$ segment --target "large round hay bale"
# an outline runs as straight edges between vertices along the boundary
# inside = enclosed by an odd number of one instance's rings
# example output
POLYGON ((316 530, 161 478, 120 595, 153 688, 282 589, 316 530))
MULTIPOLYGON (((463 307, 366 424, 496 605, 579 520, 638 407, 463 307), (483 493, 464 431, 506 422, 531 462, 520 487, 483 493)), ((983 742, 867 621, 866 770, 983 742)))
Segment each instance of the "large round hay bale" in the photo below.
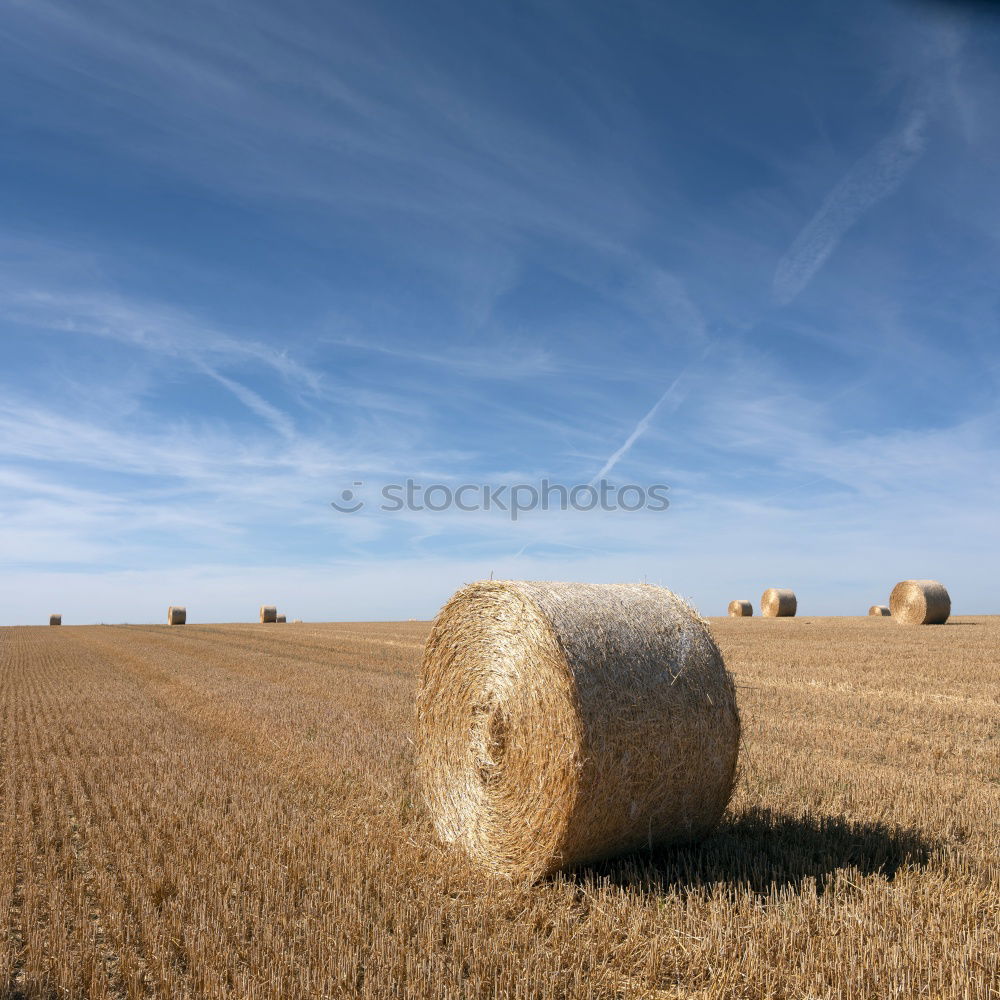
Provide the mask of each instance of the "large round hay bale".
POLYGON ((731 798, 741 734, 734 685, 705 621, 679 597, 662 588, 638 584, 597 585, 543 582, 484 581, 462 588, 437 615, 426 645, 417 705, 417 767, 425 802, 439 838, 460 848, 479 869, 528 879, 632 850, 702 837, 716 825, 731 798))
POLYGON ((49 619, 49 626, 62 626, 62 614, 50 614, 49 619))
POLYGON ((261 606, 259 613, 261 623, 272 623, 276 622, 277 616, 276 606, 261 606))
POLYGON ((184 625, 186 622, 186 608, 181 606, 170 606, 168 610, 168 625, 184 625))
POLYGON ((285 614, 277 614, 275 621, 278 623, 286 623, 287 619, 285 614))
POLYGON ((951 600, 948 591, 941 583, 931 580, 905 580, 896 584, 890 595, 890 607, 892 617, 902 624, 944 624, 951 614, 951 600))
POLYGON ((761 600, 761 614, 765 617, 794 617, 797 610, 797 599, 795 593, 789 589, 769 588, 763 594, 761 600))
POLYGON ((752 603, 748 600, 732 600, 728 606, 728 617, 749 617, 753 615, 753 608, 752 603))
POLYGON ((879 617, 883 617, 890 616, 890 607, 879 605, 872 605, 868 611, 868 616, 879 617))

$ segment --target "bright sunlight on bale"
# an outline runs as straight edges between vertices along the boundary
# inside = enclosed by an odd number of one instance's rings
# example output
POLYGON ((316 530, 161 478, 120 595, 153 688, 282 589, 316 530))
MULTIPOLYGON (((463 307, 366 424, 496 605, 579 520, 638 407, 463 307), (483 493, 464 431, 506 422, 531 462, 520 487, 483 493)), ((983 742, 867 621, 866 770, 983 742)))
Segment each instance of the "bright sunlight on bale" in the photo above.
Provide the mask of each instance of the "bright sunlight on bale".
POLYGON ((168 610, 168 625, 184 625, 186 622, 186 608, 179 606, 170 606, 168 610))
POLYGON ((62 614, 50 614, 49 619, 49 626, 62 626, 62 614))
POLYGON ((275 621, 278 623, 286 623, 287 619, 285 614, 277 614, 275 621))
POLYGON ((259 613, 261 623, 275 623, 277 619, 277 614, 276 607, 272 606, 261 606, 259 613))
POLYGON ((890 607, 892 617, 902 624, 942 624, 947 621, 951 612, 951 600, 948 591, 941 583, 931 580, 907 580, 896 584, 890 595, 890 607))
POLYGON ((890 611, 889 607, 880 605, 872 605, 868 611, 868 615, 874 617, 885 617, 890 616, 890 611))
POLYGON ((797 610, 797 597, 791 589, 782 589, 770 588, 763 593, 761 600, 761 614, 765 617, 794 617, 797 610))
POLYGON ((728 613, 729 617, 749 617, 753 615, 753 610, 752 603, 748 600, 732 600, 728 606, 728 613))
POLYGON ((704 836, 717 824, 732 794, 741 730, 733 682, 705 621, 679 597, 662 588, 640 584, 599 585, 543 582, 481 581, 458 591, 436 618, 425 648, 417 707, 417 767, 425 801, 439 838, 460 848, 478 869, 532 880, 562 868, 658 844, 692 841, 704 836))

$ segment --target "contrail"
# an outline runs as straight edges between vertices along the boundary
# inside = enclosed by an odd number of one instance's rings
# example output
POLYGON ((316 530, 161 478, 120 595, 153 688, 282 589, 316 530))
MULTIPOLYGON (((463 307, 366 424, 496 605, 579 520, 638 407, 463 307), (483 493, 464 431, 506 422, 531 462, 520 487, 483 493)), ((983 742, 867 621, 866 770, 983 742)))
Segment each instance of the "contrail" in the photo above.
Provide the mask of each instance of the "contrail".
POLYGON ((899 124, 867 153, 858 160, 827 196, 817 213, 802 230, 777 265, 772 286, 773 298, 781 305, 787 305, 804 289, 834 251, 842 238, 870 208, 894 192, 926 148, 925 128, 929 116, 926 103, 922 101, 907 112, 899 124))
MULTIPOLYGON (((606 476, 631 448, 635 442, 648 428, 650 423, 656 414, 669 399, 686 373, 689 368, 685 368, 671 383, 665 392, 648 412, 638 423, 621 447, 611 455, 600 470, 590 481, 588 485, 592 486, 606 476)), ((521 557, 530 546, 538 543, 534 541, 528 541, 514 554, 514 558, 521 557)))
POLYGON ((223 375, 207 364, 201 363, 198 368, 227 389, 250 410, 272 426, 280 435, 288 440, 292 440, 295 435, 295 427, 290 417, 282 411, 268 402, 259 394, 240 383, 223 375))
POLYGON ((687 371, 686 367, 671 383, 667 389, 649 411, 642 417, 626 440, 608 459, 599 471, 590 481, 590 486, 604 478, 629 451, 635 443, 648 428, 655 415, 672 396, 687 371))

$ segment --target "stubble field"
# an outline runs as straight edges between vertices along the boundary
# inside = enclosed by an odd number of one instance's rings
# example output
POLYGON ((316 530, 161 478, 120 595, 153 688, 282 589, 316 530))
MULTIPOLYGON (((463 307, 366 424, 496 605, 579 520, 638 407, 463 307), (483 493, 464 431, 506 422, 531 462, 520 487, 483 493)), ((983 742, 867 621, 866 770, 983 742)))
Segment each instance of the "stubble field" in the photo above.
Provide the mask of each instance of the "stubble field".
POLYGON ((720 832, 698 847, 653 852, 559 876, 534 887, 481 881, 434 843, 412 783, 413 700, 426 623, 0 628, 0 996, 7 998, 467 998, 926 998, 982 1000, 1000 993, 1000 618, 959 618, 942 627, 905 628, 885 619, 712 620, 738 687, 746 741, 739 790, 720 832))

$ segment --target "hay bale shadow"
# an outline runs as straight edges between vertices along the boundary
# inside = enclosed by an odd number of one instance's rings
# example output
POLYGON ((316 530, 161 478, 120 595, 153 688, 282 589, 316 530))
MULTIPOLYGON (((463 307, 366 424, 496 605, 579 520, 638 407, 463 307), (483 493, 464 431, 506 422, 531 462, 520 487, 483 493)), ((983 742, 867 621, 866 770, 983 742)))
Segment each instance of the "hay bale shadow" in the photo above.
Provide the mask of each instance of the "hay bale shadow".
POLYGON ((749 892, 764 898, 781 889, 800 892, 807 881, 823 893, 834 871, 851 868, 865 876, 878 875, 890 882, 903 866, 926 867, 936 845, 914 830, 893 827, 880 823, 855 823, 838 816, 796 817, 765 809, 755 809, 725 820, 713 836, 696 845, 657 849, 574 869, 568 876, 582 885, 608 884, 649 893, 684 893, 692 891, 749 892))

